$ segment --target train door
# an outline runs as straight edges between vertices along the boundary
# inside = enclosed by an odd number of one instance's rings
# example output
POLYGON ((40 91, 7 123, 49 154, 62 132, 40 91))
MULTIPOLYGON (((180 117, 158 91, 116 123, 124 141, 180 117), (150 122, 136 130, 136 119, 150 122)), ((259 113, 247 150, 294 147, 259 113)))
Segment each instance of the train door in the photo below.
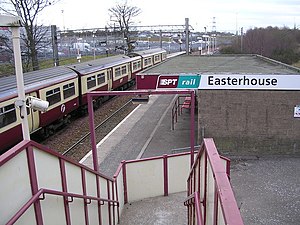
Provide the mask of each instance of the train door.
POLYGON ((127 66, 128 80, 129 82, 132 78, 132 71, 131 64, 128 63, 127 66))
POLYGON ((107 70, 107 76, 108 90, 112 90, 113 81, 112 76, 112 69, 111 68, 107 70))
MULTIPOLYGON (((29 127, 29 131, 32 132, 39 128, 39 111, 29 108, 27 108, 28 123, 29 127)), ((36 92, 34 92, 29 94, 30 96, 37 97, 37 96, 36 92)))

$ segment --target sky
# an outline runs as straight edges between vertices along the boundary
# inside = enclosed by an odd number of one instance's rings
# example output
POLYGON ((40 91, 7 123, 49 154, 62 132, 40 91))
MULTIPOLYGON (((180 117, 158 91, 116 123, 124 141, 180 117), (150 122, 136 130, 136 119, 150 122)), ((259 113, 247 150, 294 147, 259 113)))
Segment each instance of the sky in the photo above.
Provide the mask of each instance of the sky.
MULTIPOLYGON (((189 18, 190 25, 197 31, 204 31, 204 27, 207 27, 207 31, 210 31, 214 24, 217 31, 222 31, 233 32, 240 31, 242 27, 244 31, 252 28, 259 27, 275 26, 280 27, 286 26, 292 28, 295 26, 300 29, 300 0, 205 0, 184 0, 180 1, 160 0, 128 0, 128 5, 141 8, 141 14, 133 19, 136 25, 181 25, 185 24, 185 18, 189 18)), ((56 25, 62 29, 78 29, 101 28, 105 27, 109 22, 109 16, 108 9, 123 1, 120 0, 60 0, 59 2, 45 9, 39 19, 44 25, 56 25)))

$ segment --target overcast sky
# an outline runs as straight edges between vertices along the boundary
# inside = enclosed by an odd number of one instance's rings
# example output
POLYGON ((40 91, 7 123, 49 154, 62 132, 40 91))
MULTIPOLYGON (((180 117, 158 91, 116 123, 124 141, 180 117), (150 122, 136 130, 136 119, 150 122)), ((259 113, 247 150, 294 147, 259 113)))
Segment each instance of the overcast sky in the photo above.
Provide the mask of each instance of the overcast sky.
MULTIPOLYGON (((185 23, 185 18, 189 18, 191 24, 196 31, 203 31, 206 26, 209 32, 212 28, 213 24, 213 17, 215 17, 215 23, 217 31, 226 31, 235 32, 237 28, 239 30, 243 27, 245 31, 250 28, 259 27, 276 26, 281 27, 286 26, 293 28, 295 24, 300 29, 300 0, 206 0, 184 0, 180 1, 162 0, 128 0, 129 5, 139 7, 143 12, 135 19, 136 25, 180 25, 185 23)), ((60 0, 60 2, 44 11, 43 16, 39 18, 43 24, 54 24, 62 28, 70 29, 93 28, 104 27, 109 23, 108 9, 114 6, 121 1, 113 0, 60 0)))

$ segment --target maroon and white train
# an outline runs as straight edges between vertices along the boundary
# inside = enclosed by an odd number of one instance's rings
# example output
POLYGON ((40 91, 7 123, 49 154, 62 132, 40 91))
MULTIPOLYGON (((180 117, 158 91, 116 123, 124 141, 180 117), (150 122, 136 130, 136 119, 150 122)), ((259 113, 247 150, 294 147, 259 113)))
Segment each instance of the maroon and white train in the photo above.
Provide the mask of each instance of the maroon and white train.
MULTIPOLYGON (((146 68, 159 63, 166 59, 166 51, 162 49, 150 49, 145 51, 135 52, 129 56, 121 55, 104 58, 68 66, 62 66, 36 71, 25 73, 24 78, 26 96, 33 96, 49 102, 49 107, 46 112, 42 112, 27 108, 30 134, 38 131, 42 133, 46 136, 50 134, 63 123, 67 123, 72 114, 86 109, 87 100, 86 96, 89 91, 100 90, 104 91, 111 90, 123 90, 130 86, 134 83, 136 74, 146 68)), ((0 77, 0 154, 10 147, 18 143, 22 138, 20 111, 14 104, 17 99, 16 76, 0 77)), ((99 106, 104 99, 96 99, 95 104, 99 106)))

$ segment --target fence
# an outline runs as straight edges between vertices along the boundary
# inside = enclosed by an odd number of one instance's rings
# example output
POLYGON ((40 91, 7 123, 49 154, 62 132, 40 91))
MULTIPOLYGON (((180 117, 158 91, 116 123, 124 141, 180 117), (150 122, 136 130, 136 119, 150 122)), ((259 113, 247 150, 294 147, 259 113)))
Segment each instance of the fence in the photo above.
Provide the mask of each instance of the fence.
POLYGON ((241 217, 228 179, 229 173, 229 161, 219 156, 212 139, 204 139, 191 170, 190 165, 191 157, 189 152, 171 155, 166 155, 136 160, 123 161, 112 179, 65 157, 43 146, 32 141, 23 141, 7 152, 0 156, 0 177, 1 181, 0 192, 0 224, 7 224, 87 224, 114 225, 118 223, 125 204, 151 197, 160 196, 166 196, 172 193, 187 191, 186 181, 188 181, 187 199, 184 204, 188 206, 188 224, 222 224, 243 225, 241 217))
POLYGON ((188 189, 188 197, 184 204, 188 207, 188 225, 200 224, 198 225, 207 224, 212 224, 221 225, 225 224, 238 225, 244 225, 230 184, 228 179, 230 175, 229 173, 230 163, 228 159, 219 156, 215 145, 213 139, 204 139, 191 170, 187 183, 188 189))

